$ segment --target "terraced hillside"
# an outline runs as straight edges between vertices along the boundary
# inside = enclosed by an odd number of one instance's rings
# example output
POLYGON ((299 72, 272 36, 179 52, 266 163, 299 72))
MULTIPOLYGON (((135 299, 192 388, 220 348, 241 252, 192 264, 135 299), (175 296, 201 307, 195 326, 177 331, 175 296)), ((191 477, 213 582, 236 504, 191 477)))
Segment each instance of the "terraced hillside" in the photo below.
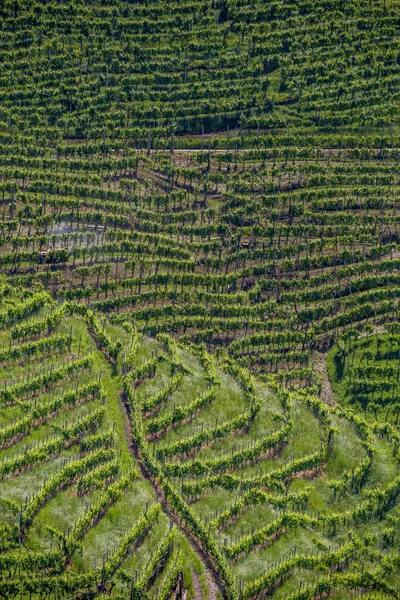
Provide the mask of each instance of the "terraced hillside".
MULTIPOLYGON (((143 598, 148 587, 160 598, 169 598, 174 589, 181 587, 184 572, 186 587, 192 586, 191 572, 198 572, 198 581, 205 581, 200 561, 178 529, 162 510, 152 487, 144 478, 132 451, 133 440, 121 397, 123 387, 121 373, 115 362, 117 349, 121 343, 130 348, 131 338, 127 333, 102 322, 90 312, 81 314, 72 306, 55 306, 47 294, 28 295, 25 291, 13 297, 9 285, 3 285, 1 313, 3 317, 1 367, 4 383, 1 393, 0 426, 0 493, 1 511, 0 598, 40 598, 101 597, 109 588, 118 590, 117 596, 143 598), (16 322, 16 309, 29 316, 16 322)), ((157 342, 144 339, 135 350, 136 365, 146 364, 157 342)))
POLYGON ((376 419, 391 423, 397 427, 399 420, 399 404, 398 406, 400 356, 399 351, 399 326, 396 322, 388 324, 386 330, 381 331, 375 335, 367 335, 372 332, 368 329, 361 334, 357 330, 349 331, 340 338, 337 345, 331 350, 328 356, 328 367, 337 399, 347 405, 370 414, 376 419))
POLYGON ((0 357, 0 598, 28 600, 159 599, 243 599, 399 598, 399 321, 400 269, 399 160, 400 4, 395 0, 272 0, 113 0, 5 0, 0 3, 0 357))
POLYGON ((121 328, 112 326, 91 311, 72 304, 54 305, 47 293, 12 295, 9 285, 2 284, 2 349, 0 355, 2 373, 0 441, 1 445, 0 480, 2 548, 0 555, 0 593, 2 598, 26 597, 33 598, 168 598, 182 590, 185 597, 225 597, 247 599, 274 592, 276 598, 312 598, 330 590, 337 598, 347 598, 360 591, 380 591, 382 598, 395 598, 399 583, 399 508, 400 479, 397 465, 400 435, 396 427, 369 421, 349 408, 327 408, 319 398, 303 391, 291 392, 277 386, 266 388, 229 358, 218 362, 200 346, 180 348, 172 338, 161 333, 156 340, 136 334, 128 322, 121 328))
POLYGON ((133 318, 143 333, 166 332, 214 347, 228 346, 230 355, 256 372, 277 373, 280 381, 307 384, 313 379, 310 349, 332 339, 341 328, 369 320, 396 318, 399 283, 398 146, 399 4, 388 0, 332 2, 314 0, 297 3, 220 0, 167 3, 158 2, 4 2, 1 13, 0 170, 2 195, 0 265, 9 278, 27 287, 41 286, 55 297, 88 304, 105 313, 124 313, 120 319, 133 318))

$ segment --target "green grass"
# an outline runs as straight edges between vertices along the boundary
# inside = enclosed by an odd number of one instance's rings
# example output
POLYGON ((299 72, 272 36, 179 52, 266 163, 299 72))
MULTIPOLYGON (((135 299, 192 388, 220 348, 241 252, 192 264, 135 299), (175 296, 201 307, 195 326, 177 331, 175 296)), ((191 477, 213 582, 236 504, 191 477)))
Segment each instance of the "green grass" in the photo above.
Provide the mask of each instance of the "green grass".
MULTIPOLYGON (((100 520, 87 531, 80 550, 73 555, 70 572, 86 573, 101 567, 104 555, 111 552, 128 529, 132 528, 144 512, 157 499, 153 486, 142 474, 133 452, 131 434, 122 400, 122 378, 120 364, 113 366, 104 356, 81 318, 65 317, 62 327, 73 330, 72 355, 92 355, 94 368, 86 374, 77 374, 54 389, 40 394, 38 401, 42 402, 80 383, 100 380, 104 398, 88 401, 69 410, 62 410, 1 454, 6 457, 46 438, 58 425, 73 421, 104 403, 107 411, 98 432, 114 431, 114 450, 120 458, 120 474, 134 468, 139 474, 119 500, 110 505, 100 520)), ((375 437, 373 441, 374 453, 366 481, 359 492, 335 494, 328 484, 331 479, 340 479, 345 471, 351 471, 366 458, 366 452, 356 427, 337 411, 329 414, 334 431, 327 458, 316 471, 300 473, 286 482, 287 493, 309 490, 309 499, 305 506, 294 509, 311 516, 335 514, 355 508, 365 499, 368 490, 386 487, 398 476, 398 463, 393 457, 393 445, 386 439, 375 437)), ((368 522, 349 526, 345 523, 330 531, 324 526, 315 529, 303 526, 282 533, 264 547, 256 548, 228 564, 234 577, 245 585, 290 556, 295 547, 298 553, 314 554, 328 548, 334 549, 347 542, 351 531, 361 540, 372 534, 374 551, 385 555, 392 550, 381 545, 380 530, 392 522, 400 522, 398 499, 388 509, 383 522, 373 518, 368 522)), ((320 418, 296 395, 289 402, 293 427, 288 440, 272 455, 259 457, 228 472, 245 479, 275 471, 291 461, 317 451, 327 443, 327 431, 320 418)), ((47 501, 37 514, 29 530, 27 546, 33 550, 56 550, 59 542, 49 531, 48 526, 64 532, 101 496, 104 488, 91 489, 82 496, 77 496, 77 485, 73 483, 47 501)), ((238 433, 233 433, 193 452, 196 460, 214 459, 250 445, 280 429, 286 417, 279 394, 260 382, 255 382, 255 392, 260 402, 260 410, 248 428, 238 433)), ((174 427, 153 444, 157 447, 196 433, 201 427, 209 428, 240 414, 248 408, 239 380, 227 373, 222 362, 217 367, 217 376, 221 381, 212 404, 198 411, 186 424, 174 427)), ((0 495, 24 505, 26 494, 39 488, 46 476, 56 473, 67 457, 79 456, 78 449, 73 447, 25 472, 0 482, 0 495)), ((278 518, 283 511, 267 503, 247 507, 221 531, 212 533, 220 551, 278 518)), ((198 358, 188 350, 179 349, 184 366, 191 369, 169 399, 157 409, 156 413, 163 414, 172 410, 174 406, 185 405, 204 392, 208 386, 205 373, 198 358)), ((173 524, 176 531, 176 543, 182 552, 184 580, 188 600, 195 598, 194 572, 199 581, 205 599, 209 596, 205 564, 180 528, 173 524)), ((136 578, 171 525, 169 513, 164 511, 158 522, 145 537, 136 551, 129 553, 120 566, 132 577, 136 578)), ((244 492, 239 487, 232 492, 218 487, 203 493, 190 506, 206 527, 209 521, 242 497, 244 492)), ((137 398, 143 399, 163 389, 172 374, 169 357, 158 365, 154 377, 146 377, 136 388, 137 398)), ((301 583, 315 581, 318 572, 295 569, 274 593, 278 599, 296 591, 301 583)), ((135 366, 160 353, 167 357, 164 347, 154 339, 140 337, 135 366)), ((364 338, 354 343, 348 362, 353 368, 362 362, 365 350, 378 347, 375 339, 364 338)), ((346 389, 346 367, 333 383, 338 401, 346 405, 351 405, 346 389)), ((126 348, 130 345, 129 335, 115 325, 106 329, 113 339, 121 339, 126 348)), ((18 405, 3 410, 4 422, 21 411, 18 405)), ((334 347, 328 355, 328 373, 337 365, 334 347)), ((116 578, 113 592, 127 594, 126 585, 116 578)), ((7 511, 2 523, 12 522, 13 518, 7 511)), ((192 457, 180 457, 180 461, 190 465, 192 457)), ((381 353, 387 352, 388 343, 378 346, 381 353)), ((172 480, 180 491, 181 478, 172 480)), ((396 573, 389 573, 392 582, 397 582, 396 573)), ((156 581, 151 589, 153 595, 158 586, 156 581)), ((39 369, 40 361, 32 367, 39 369)), ((183 481, 193 479, 189 474, 183 481)))

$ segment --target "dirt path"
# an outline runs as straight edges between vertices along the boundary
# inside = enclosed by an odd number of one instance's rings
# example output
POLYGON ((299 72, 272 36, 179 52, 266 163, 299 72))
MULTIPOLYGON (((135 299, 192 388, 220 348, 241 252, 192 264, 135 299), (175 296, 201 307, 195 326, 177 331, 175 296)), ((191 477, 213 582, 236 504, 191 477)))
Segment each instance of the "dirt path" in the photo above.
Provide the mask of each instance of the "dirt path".
MULTIPOLYGON (((205 571, 206 577, 206 582, 208 590, 208 595, 207 600, 217 600, 218 596, 218 588, 210 572, 207 570, 205 571)), ((194 600, 204 600, 203 594, 199 578, 196 572, 192 569, 191 573, 193 582, 194 590, 194 600)))
MULTIPOLYGON (((219 591, 225 598, 224 586, 219 576, 217 569, 199 541, 186 527, 179 514, 174 511, 165 496, 162 488, 151 476, 147 470, 141 458, 140 453, 134 439, 130 422, 130 416, 129 405, 126 403, 123 392, 121 398, 126 418, 126 429, 123 431, 130 437, 128 446, 136 460, 143 478, 147 479, 152 485, 158 500, 163 507, 164 511, 186 537, 190 543, 193 549, 198 555, 202 561, 206 577, 207 586, 209 591, 208 600, 217 600, 219 591)), ((195 590, 195 600, 203 600, 201 586, 197 575, 193 569, 193 583, 195 590)))
POLYGON ((192 568, 191 572, 194 590, 194 600, 202 600, 203 596, 201 587, 199 579, 197 573, 192 568))
MULTIPOLYGON (((225 597, 223 584, 220 578, 217 570, 197 538, 189 531, 181 520, 180 515, 175 512, 167 501, 162 490, 161 486, 157 484, 149 474, 143 463, 134 439, 131 424, 129 406, 125 400, 123 389, 120 389, 118 394, 120 403, 123 411, 123 432, 127 446, 134 457, 144 479, 150 481, 156 494, 157 499, 162 505, 166 514, 174 521, 176 525, 188 539, 193 549, 197 554, 202 562, 205 574, 208 591, 208 600, 217 600, 220 592, 225 597)), ((195 600, 203 600, 202 588, 197 573, 192 569, 193 584, 195 593, 195 600)), ((122 383, 122 373, 116 373, 112 376, 117 379, 122 383)), ((106 361, 114 368, 115 367, 104 353, 102 353, 106 361)), ((187 591, 184 589, 183 600, 187 598, 187 591)))
POLYGON ((321 387, 320 397, 324 403, 330 406, 336 405, 336 402, 330 380, 329 379, 326 364, 326 354, 315 350, 312 353, 312 365, 315 370, 321 378, 322 388, 321 387))
MULTIPOLYGON (((221 580, 218 572, 214 564, 204 549, 202 545, 192 532, 188 530, 185 524, 181 519, 179 513, 175 512, 166 499, 162 488, 150 475, 144 465, 134 443, 131 446, 143 477, 149 480, 152 485, 158 499, 168 517, 174 521, 176 525, 186 537, 194 550, 202 561, 206 577, 207 586, 209 590, 208 600, 217 600, 219 591, 224 599, 226 597, 223 583, 221 580)), ((196 600, 202 600, 201 587, 197 577, 197 579, 200 596, 195 596, 196 600)), ((196 580, 193 580, 196 594, 196 580)))
POLYGON ((217 600, 218 596, 219 588, 218 588, 214 579, 211 574, 207 569, 206 571, 206 580, 207 586, 209 591, 208 600, 217 600))

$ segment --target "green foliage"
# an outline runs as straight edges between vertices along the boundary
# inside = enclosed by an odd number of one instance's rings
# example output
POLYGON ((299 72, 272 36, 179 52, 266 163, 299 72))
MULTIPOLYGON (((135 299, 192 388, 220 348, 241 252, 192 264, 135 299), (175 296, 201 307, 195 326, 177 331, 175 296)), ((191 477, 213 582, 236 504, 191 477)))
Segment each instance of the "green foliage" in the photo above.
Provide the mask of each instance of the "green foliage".
POLYGON ((399 3, 392 0, 326 1, 199 0, 128 2, 101 0, 50 2, 8 0, 0 4, 0 378, 0 598, 39 600, 157 598, 211 596, 250 600, 265 596, 295 600, 325 596, 397 598, 399 586, 399 357, 400 244, 399 239, 399 3))

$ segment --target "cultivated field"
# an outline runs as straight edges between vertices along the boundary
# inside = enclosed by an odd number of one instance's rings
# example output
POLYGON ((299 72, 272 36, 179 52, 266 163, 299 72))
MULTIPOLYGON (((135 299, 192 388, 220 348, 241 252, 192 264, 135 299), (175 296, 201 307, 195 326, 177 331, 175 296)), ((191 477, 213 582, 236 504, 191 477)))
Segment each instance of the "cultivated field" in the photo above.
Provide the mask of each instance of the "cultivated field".
POLYGON ((254 0, 22 1, 4 0, 0 9, 0 600, 213 599, 252 600, 265 597, 287 600, 400 598, 400 489, 399 462, 400 322, 400 168, 400 4, 394 0, 303 0, 296 2, 254 0))

